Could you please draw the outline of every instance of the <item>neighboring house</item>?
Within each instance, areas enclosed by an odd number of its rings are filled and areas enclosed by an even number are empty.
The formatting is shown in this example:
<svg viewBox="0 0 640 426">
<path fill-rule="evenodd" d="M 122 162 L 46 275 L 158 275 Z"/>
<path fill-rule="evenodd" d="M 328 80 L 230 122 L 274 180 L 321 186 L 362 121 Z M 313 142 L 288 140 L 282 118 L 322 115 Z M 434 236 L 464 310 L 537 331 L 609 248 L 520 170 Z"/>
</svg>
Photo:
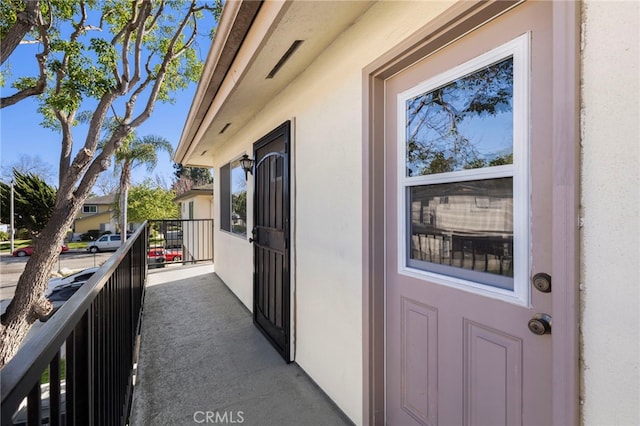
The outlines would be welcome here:
<svg viewBox="0 0 640 426">
<path fill-rule="evenodd" d="M 196 185 L 189 190 L 175 197 L 174 200 L 179 206 L 180 216 L 181 219 L 213 219 L 213 184 Z"/>
<path fill-rule="evenodd" d="M 213 245 L 211 241 L 204 241 L 198 236 L 203 235 L 212 235 L 213 217 L 213 184 L 204 184 L 192 187 L 191 189 L 175 197 L 174 200 L 178 204 L 182 221 L 182 227 L 179 233 L 179 238 L 183 252 L 183 259 L 187 260 L 194 259 L 213 259 Z M 167 233 L 169 244 L 171 243 L 171 234 Z"/>
<path fill-rule="evenodd" d="M 175 157 L 183 165 L 215 168 L 214 232 L 216 273 L 254 314 L 255 323 L 286 360 L 298 363 L 355 424 L 639 424 L 638 180 L 639 2 L 500 1 L 332 2 L 295 0 L 285 2 L 227 1 Z M 240 162 L 245 154 L 255 162 L 246 180 Z"/>
<path fill-rule="evenodd" d="M 87 198 L 82 208 L 75 219 L 73 229 L 74 235 L 80 235 L 92 230 L 98 230 L 102 233 L 107 231 L 116 232 L 117 226 L 117 221 L 113 216 L 114 212 L 113 205 L 116 199 L 117 194 L 108 194 L 110 195 L 91 197 Z"/>
</svg>

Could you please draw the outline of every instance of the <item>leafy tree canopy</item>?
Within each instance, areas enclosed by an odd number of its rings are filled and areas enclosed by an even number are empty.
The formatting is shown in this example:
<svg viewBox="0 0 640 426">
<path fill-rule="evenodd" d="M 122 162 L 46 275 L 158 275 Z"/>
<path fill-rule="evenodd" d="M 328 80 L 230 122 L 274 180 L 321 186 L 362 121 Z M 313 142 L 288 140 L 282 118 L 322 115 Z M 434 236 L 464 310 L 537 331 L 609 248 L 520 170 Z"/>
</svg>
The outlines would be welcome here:
<svg viewBox="0 0 640 426">
<path fill-rule="evenodd" d="M 28 230 L 32 237 L 37 237 L 50 218 L 54 209 L 56 194 L 56 189 L 46 183 L 42 178 L 35 174 L 31 173 L 24 174 L 17 170 L 14 170 L 14 226 L 16 229 L 23 228 Z M 2 206 L 1 213 L 1 218 L 3 223 L 10 223 L 10 204 L 11 190 L 10 185 L 0 181 L 0 193 Z"/>
<path fill-rule="evenodd" d="M 213 183 L 213 177 L 209 168 L 186 167 L 178 163 L 174 163 L 174 175 L 176 180 L 184 177 L 193 181 L 195 185 L 200 185 Z"/>
<path fill-rule="evenodd" d="M 209 3 L 183 0 L 167 1 L 141 1 L 109 0 L 105 1 L 87 0 L 10 0 L 0 2 L 0 36 L 3 41 L 1 52 L 3 65 L 19 44 L 39 44 L 40 50 L 34 59 L 34 75 L 17 77 L 11 85 L 16 92 L 0 99 L 0 108 L 12 105 L 30 96 L 42 95 L 42 111 L 47 117 L 46 124 L 56 126 L 55 111 L 73 112 L 87 98 L 99 99 L 108 93 L 118 92 L 122 95 L 128 92 L 130 87 L 140 87 L 138 95 L 145 90 L 153 90 L 160 101 L 171 101 L 171 93 L 184 88 L 199 77 L 203 66 L 195 51 L 198 23 L 205 11 L 212 11 L 217 21 L 221 12 L 223 0 L 214 0 Z M 7 81 L 9 67 L 4 67 L 1 82 Z M 165 82 L 157 86 L 151 84 L 157 77 Z M 162 57 L 168 53 L 172 56 L 167 62 Z"/>
<path fill-rule="evenodd" d="M 186 167 L 178 163 L 173 163 L 175 179 L 173 183 L 172 188 L 176 193 L 178 195 L 182 194 L 190 190 L 195 186 L 213 183 L 213 177 L 210 170 L 206 168 Z"/>
<path fill-rule="evenodd" d="M 167 190 L 154 184 L 149 178 L 141 184 L 132 186 L 129 192 L 128 201 L 128 213 L 130 222 L 140 223 L 146 220 L 163 219 L 171 219 L 179 217 L 179 212 L 177 204 L 173 200 L 175 197 L 175 192 L 171 190 Z"/>
</svg>

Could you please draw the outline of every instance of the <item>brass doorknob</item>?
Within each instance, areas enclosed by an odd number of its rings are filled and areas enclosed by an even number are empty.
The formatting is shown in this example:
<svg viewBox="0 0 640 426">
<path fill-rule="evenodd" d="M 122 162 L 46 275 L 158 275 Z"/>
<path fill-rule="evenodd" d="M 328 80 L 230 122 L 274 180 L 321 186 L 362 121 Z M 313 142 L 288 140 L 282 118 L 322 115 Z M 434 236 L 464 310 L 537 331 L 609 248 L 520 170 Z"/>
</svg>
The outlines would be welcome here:
<svg viewBox="0 0 640 426">
<path fill-rule="evenodd" d="M 540 335 L 551 334 L 552 317 L 547 314 L 541 313 L 537 313 L 533 318 L 529 320 L 528 325 L 529 330 L 536 335 Z"/>
</svg>

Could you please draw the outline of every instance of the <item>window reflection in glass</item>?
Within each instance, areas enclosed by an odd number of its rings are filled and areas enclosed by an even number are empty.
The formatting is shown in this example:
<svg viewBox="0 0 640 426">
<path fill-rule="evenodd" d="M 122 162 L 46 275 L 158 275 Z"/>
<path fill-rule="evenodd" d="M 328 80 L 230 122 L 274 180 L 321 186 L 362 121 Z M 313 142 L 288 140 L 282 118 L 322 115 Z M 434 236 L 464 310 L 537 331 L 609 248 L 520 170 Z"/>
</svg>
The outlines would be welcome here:
<svg viewBox="0 0 640 426">
<path fill-rule="evenodd" d="M 406 101 L 406 146 L 407 176 L 415 176 L 487 167 L 513 163 L 513 57 L 497 62 L 447 84 Z"/>
<path fill-rule="evenodd" d="M 408 187 L 410 244 L 408 264 L 421 269 L 474 281 L 493 286 L 513 290 L 513 178 L 508 178 L 494 179 Z"/>
<path fill-rule="evenodd" d="M 246 202 L 247 194 L 245 173 L 241 167 L 239 161 L 231 162 L 231 232 L 242 235 L 246 235 Z"/>
</svg>

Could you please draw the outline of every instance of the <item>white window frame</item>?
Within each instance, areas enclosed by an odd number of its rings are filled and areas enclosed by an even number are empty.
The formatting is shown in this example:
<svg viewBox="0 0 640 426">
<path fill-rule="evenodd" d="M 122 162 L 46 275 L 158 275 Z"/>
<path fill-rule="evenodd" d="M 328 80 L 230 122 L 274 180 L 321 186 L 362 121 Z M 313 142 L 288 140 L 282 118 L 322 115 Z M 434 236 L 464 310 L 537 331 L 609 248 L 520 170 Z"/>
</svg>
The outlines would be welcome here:
<svg viewBox="0 0 640 426">
<path fill-rule="evenodd" d="M 530 202 L 529 134 L 530 112 L 530 33 L 526 33 L 513 40 L 419 84 L 397 95 L 397 166 L 398 189 L 397 207 L 398 227 L 398 274 L 454 288 L 524 306 L 530 306 Z M 428 271 L 408 266 L 408 210 L 407 188 L 415 186 L 500 178 L 504 177 L 513 177 L 514 257 L 513 291 L 481 283 Z M 513 164 L 410 177 L 406 175 L 406 101 L 420 95 L 436 89 L 487 66 L 498 62 L 513 56 Z"/>
<path fill-rule="evenodd" d="M 83 205 L 83 209 L 82 213 L 85 214 L 94 214 L 98 213 L 98 206 L 96 205 Z M 89 210 L 90 207 L 92 211 Z"/>
</svg>

